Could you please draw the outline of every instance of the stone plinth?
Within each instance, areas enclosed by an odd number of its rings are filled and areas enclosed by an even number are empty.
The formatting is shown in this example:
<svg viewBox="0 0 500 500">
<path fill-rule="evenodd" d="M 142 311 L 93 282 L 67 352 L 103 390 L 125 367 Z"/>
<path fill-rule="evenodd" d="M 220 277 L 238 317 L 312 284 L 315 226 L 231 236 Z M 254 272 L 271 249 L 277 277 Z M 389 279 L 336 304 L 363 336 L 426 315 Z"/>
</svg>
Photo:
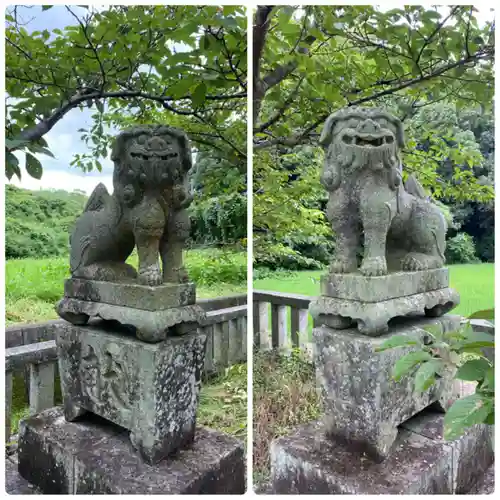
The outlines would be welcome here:
<svg viewBox="0 0 500 500">
<path fill-rule="evenodd" d="M 448 270 L 443 268 L 423 271 L 392 273 L 384 276 L 368 277 L 358 273 L 346 274 L 330 274 L 323 277 L 321 283 L 321 295 L 310 302 L 309 310 L 317 326 L 325 325 L 337 329 L 350 328 L 356 324 L 359 331 L 365 335 L 376 336 L 386 333 L 389 328 L 388 324 L 391 319 L 402 316 L 418 314 L 430 317 L 440 317 L 458 305 L 460 300 L 457 292 L 448 287 Z"/>
<path fill-rule="evenodd" d="M 194 283 L 178 284 L 166 284 L 155 286 L 140 285 L 133 281 L 116 283 L 74 278 L 65 280 L 64 293 L 65 297 L 86 301 L 103 303 L 112 305 L 128 307 L 150 311 L 158 311 L 195 304 L 196 300 L 196 289 Z"/>
<path fill-rule="evenodd" d="M 129 325 L 135 328 L 137 338 L 146 342 L 159 342 L 163 340 L 169 335 L 179 335 L 186 331 L 185 324 L 193 324 L 198 323 L 205 318 L 205 313 L 201 307 L 195 304 L 196 296 L 194 284 L 168 284 L 157 286 L 147 286 L 129 282 L 116 283 L 73 278 L 65 281 L 65 296 L 58 304 L 56 309 L 60 317 L 76 325 L 85 325 L 91 317 L 97 317 L 107 320 L 113 320 L 125 325 Z M 188 326 L 187 330 L 193 329 Z"/>
<path fill-rule="evenodd" d="M 192 444 L 188 449 L 180 450 L 174 457 L 166 459 L 155 465 L 146 464 L 132 447 L 128 438 L 128 432 L 88 413 L 83 420 L 76 422 L 66 422 L 61 408 L 57 407 L 28 418 L 21 424 L 19 440 L 19 474 L 47 494 L 243 494 L 245 489 L 243 447 L 235 438 L 210 429 L 199 428 Z"/>
<path fill-rule="evenodd" d="M 433 403 L 438 403 L 444 410 L 455 400 L 450 376 L 439 379 L 436 384 L 422 394 L 414 390 L 415 381 L 411 374 L 396 382 L 392 376 L 393 367 L 400 358 L 415 348 L 411 346 L 375 352 L 376 348 L 393 335 L 405 335 L 412 338 L 420 339 L 426 335 L 424 327 L 435 324 L 443 331 L 453 331 L 460 327 L 460 316 L 445 316 L 439 319 L 407 318 L 397 321 L 388 334 L 378 337 L 371 337 L 361 334 L 355 329 L 339 330 L 323 327 L 313 329 L 317 383 L 321 391 L 325 415 L 325 429 L 332 439 L 349 443 L 350 448 L 362 450 L 380 462 L 391 453 L 391 448 L 397 436 L 397 426 Z"/>
<path fill-rule="evenodd" d="M 407 272 L 396 272 L 381 276 L 367 277 L 359 273 L 340 274 L 334 273 L 323 275 L 321 279 L 321 295 L 334 298 L 352 300 L 363 302 L 379 302 L 436 290 L 444 289 L 449 286 L 449 272 L 447 268 L 440 268 L 423 271 Z"/>
<path fill-rule="evenodd" d="M 173 337 L 157 344 L 147 344 L 119 329 L 105 329 L 102 325 L 81 327 L 63 323 L 56 328 L 56 340 L 66 420 L 73 421 L 87 410 L 131 431 L 130 436 L 132 442 L 148 463 L 155 463 L 193 441 L 195 428 L 202 369 L 204 365 L 206 336 L 192 332 L 179 337 Z"/>
<path fill-rule="evenodd" d="M 472 469 L 477 469 L 479 475 L 494 461 L 491 445 L 491 429 L 484 425 L 471 427 L 465 436 L 452 442 L 444 442 L 439 435 L 430 436 L 431 429 L 442 428 L 443 415 L 430 413 L 419 417 L 421 421 L 415 427 L 411 419 L 401 428 L 392 453 L 383 463 L 376 463 L 364 454 L 355 452 L 325 437 L 326 428 L 323 422 L 314 422 L 298 428 L 292 435 L 274 440 L 271 445 L 271 474 L 274 494 L 396 494 L 400 495 L 419 494 L 444 494 L 463 493 L 477 475 Z"/>
</svg>

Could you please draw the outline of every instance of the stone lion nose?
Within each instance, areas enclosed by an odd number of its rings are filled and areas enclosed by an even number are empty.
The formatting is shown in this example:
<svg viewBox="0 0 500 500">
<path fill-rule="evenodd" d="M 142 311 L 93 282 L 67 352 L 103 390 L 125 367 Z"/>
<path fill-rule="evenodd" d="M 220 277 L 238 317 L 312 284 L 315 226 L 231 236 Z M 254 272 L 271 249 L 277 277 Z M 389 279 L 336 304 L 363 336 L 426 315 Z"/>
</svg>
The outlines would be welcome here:
<svg viewBox="0 0 500 500">
<path fill-rule="evenodd" d="M 165 148 L 165 144 L 163 140 L 161 138 L 157 137 L 153 137 L 149 139 L 148 144 L 149 149 L 154 150 L 161 150 Z"/>
<path fill-rule="evenodd" d="M 370 134 L 371 133 L 375 133 L 379 131 L 380 127 L 378 123 L 370 119 L 368 119 L 358 125 L 357 130 L 362 133 Z"/>
</svg>

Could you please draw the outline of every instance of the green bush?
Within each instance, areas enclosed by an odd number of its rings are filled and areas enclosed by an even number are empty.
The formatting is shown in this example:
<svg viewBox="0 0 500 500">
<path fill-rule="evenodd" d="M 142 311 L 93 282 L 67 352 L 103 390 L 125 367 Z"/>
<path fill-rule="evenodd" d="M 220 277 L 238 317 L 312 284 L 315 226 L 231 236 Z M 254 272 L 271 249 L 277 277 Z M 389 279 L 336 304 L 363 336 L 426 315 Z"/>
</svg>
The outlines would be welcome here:
<svg viewBox="0 0 500 500">
<path fill-rule="evenodd" d="M 247 256 L 246 252 L 236 252 L 228 250 L 209 249 L 202 251 L 189 251 L 186 260 L 186 265 L 190 278 L 199 285 L 204 286 L 211 286 L 220 283 L 226 283 L 241 284 L 246 282 L 247 278 Z"/>
<path fill-rule="evenodd" d="M 233 244 L 239 242 L 247 237 L 247 201 L 246 196 L 237 192 L 201 200 L 195 200 L 190 208 L 191 226 L 191 237 L 194 243 L 206 245 L 215 244 Z"/>
<path fill-rule="evenodd" d="M 444 332 L 436 325 L 425 327 L 426 335 L 420 338 L 407 335 L 395 335 L 387 339 L 376 351 L 379 352 L 384 350 L 411 346 L 412 350 L 400 358 L 393 367 L 392 376 L 398 382 L 405 376 L 414 376 L 414 390 L 420 394 L 435 385 L 438 379 L 450 375 L 455 379 L 476 383 L 475 393 L 454 400 L 444 416 L 444 439 L 453 440 L 463 435 L 468 427 L 478 424 L 494 425 L 495 379 L 494 361 L 486 357 L 484 349 L 495 349 L 494 335 L 486 332 L 475 331 L 468 322 L 457 331 Z M 475 312 L 468 319 L 494 319 L 494 309 Z"/>
<path fill-rule="evenodd" d="M 452 264 L 460 264 L 475 263 L 479 261 L 476 255 L 476 251 L 473 238 L 468 233 L 459 233 L 448 240 L 445 253 L 447 263 Z"/>
</svg>

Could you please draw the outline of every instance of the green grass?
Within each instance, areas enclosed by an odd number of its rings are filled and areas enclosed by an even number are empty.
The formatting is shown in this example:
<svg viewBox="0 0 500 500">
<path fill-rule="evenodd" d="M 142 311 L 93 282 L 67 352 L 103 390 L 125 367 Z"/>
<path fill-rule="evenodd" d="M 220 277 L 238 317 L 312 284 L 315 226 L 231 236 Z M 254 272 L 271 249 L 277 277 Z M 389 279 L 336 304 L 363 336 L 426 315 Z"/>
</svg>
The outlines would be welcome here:
<svg viewBox="0 0 500 500">
<path fill-rule="evenodd" d="M 453 314 L 467 316 L 479 310 L 490 309 L 494 307 L 494 264 L 483 263 L 479 264 L 472 264 L 450 265 L 450 286 L 459 292 L 461 301 L 459 305 L 453 310 Z M 254 289 L 265 290 L 299 294 L 310 296 L 318 295 L 320 290 L 319 281 L 321 276 L 326 271 L 317 270 L 313 271 L 303 271 L 292 273 L 276 273 L 271 277 L 254 280 Z"/>
<path fill-rule="evenodd" d="M 6 265 L 6 324 L 10 325 L 18 323 L 34 323 L 58 318 L 53 306 L 63 297 L 64 280 L 69 277 L 69 262 L 68 257 L 59 257 L 55 258 L 7 260 Z M 185 251 L 185 262 L 192 279 L 198 283 L 196 295 L 200 298 L 209 298 L 241 293 L 246 293 L 247 287 L 245 280 L 246 274 L 246 252 L 232 252 L 215 249 Z M 129 261 L 133 265 L 137 266 L 137 259 L 134 254 Z"/>
</svg>

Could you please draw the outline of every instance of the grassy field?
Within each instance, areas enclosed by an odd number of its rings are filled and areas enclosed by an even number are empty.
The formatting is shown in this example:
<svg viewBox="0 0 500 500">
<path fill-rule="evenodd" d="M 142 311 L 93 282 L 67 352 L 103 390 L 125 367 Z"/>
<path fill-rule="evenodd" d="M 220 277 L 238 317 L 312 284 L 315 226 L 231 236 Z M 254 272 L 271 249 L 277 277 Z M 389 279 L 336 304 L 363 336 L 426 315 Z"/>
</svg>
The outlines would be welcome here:
<svg viewBox="0 0 500 500">
<path fill-rule="evenodd" d="M 453 314 L 458 314 L 466 316 L 480 310 L 494 308 L 494 264 L 482 263 L 480 264 L 450 265 L 450 286 L 459 292 L 461 300 L 460 305 L 453 310 Z M 271 277 L 254 281 L 254 289 L 265 290 L 314 296 L 319 294 L 320 286 L 319 280 L 324 271 L 303 271 L 292 273 L 277 273 Z"/>
<path fill-rule="evenodd" d="M 6 324 L 25 323 L 33 323 L 58 318 L 53 306 L 62 298 L 64 280 L 69 277 L 69 265 L 68 256 L 59 258 L 7 260 L 6 265 Z M 185 255 L 186 265 L 191 277 L 198 283 L 196 295 L 200 298 L 208 298 L 241 293 L 246 293 L 247 287 L 245 279 L 247 271 L 246 252 L 224 252 L 216 249 L 188 250 Z M 137 265 L 137 259 L 134 254 L 130 260 L 130 264 Z"/>
</svg>

